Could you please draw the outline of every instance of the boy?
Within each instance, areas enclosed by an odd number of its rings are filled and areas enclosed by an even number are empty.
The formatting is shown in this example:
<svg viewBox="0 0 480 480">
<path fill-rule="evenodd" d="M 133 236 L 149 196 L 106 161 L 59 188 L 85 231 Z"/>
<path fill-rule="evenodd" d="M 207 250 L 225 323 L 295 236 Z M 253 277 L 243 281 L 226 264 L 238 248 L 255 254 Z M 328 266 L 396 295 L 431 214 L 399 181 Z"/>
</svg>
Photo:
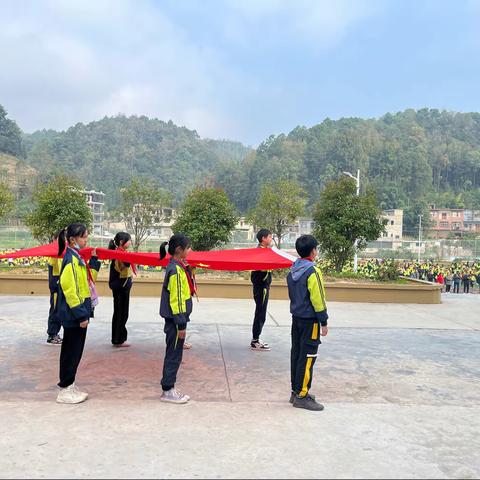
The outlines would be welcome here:
<svg viewBox="0 0 480 480">
<path fill-rule="evenodd" d="M 325 407 L 317 402 L 314 396 L 309 394 L 312 381 L 313 367 L 317 357 L 318 347 L 321 342 L 319 337 L 328 335 L 327 321 L 328 317 L 322 275 L 320 269 L 315 266 L 314 260 L 317 254 L 318 241 L 311 235 L 303 235 L 296 240 L 295 248 L 300 257 L 293 265 L 287 279 L 290 302 L 290 311 L 292 315 L 292 325 L 291 336 L 292 340 L 291 357 L 291 386 L 292 390 L 290 401 L 294 407 L 315 411 L 322 411 Z"/>
<path fill-rule="evenodd" d="M 253 285 L 253 297 L 256 305 L 252 330 L 252 338 L 250 346 L 251 350 L 258 351 L 269 351 L 271 347 L 266 343 L 262 342 L 260 338 L 266 318 L 269 295 L 269 291 L 272 280 L 272 275 L 271 271 L 252 271 L 251 276 L 251 281 Z M 270 248 L 272 241 L 272 233 L 266 229 L 261 229 L 257 234 L 258 248 Z"/>
</svg>

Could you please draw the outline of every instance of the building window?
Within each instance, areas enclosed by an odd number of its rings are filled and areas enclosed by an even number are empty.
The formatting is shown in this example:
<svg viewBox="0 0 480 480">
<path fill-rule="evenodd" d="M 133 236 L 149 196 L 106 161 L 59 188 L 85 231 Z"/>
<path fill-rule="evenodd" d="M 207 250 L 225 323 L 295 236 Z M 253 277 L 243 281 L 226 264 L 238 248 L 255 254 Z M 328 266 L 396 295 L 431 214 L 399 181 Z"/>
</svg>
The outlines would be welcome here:
<svg viewBox="0 0 480 480">
<path fill-rule="evenodd" d="M 447 213 L 443 213 L 442 211 L 441 217 L 442 219 L 446 219 L 447 217 Z"/>
<path fill-rule="evenodd" d="M 394 221 L 392 219 L 391 224 L 392 225 L 394 225 Z"/>
<path fill-rule="evenodd" d="M 447 222 L 439 222 L 439 227 L 442 228 L 447 228 L 449 227 L 449 223 Z"/>
</svg>

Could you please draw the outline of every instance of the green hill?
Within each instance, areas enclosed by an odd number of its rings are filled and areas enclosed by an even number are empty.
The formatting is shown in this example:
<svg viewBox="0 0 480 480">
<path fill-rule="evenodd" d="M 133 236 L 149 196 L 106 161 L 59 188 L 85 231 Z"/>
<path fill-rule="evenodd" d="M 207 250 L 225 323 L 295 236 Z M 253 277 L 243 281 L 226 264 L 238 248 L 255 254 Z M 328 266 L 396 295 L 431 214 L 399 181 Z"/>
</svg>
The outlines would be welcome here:
<svg viewBox="0 0 480 480">
<path fill-rule="evenodd" d="M 196 132 L 169 122 L 135 116 L 127 117 L 121 115 L 85 124 L 79 123 L 63 132 L 45 130 L 24 136 L 24 142 L 28 163 L 47 176 L 56 173 L 75 173 L 87 187 L 101 190 L 107 194 L 107 202 L 112 208 L 119 197 L 119 188 L 128 182 L 132 176 L 141 176 L 157 180 L 160 186 L 172 192 L 175 199 L 180 200 L 195 183 L 214 181 L 215 173 L 223 164 L 241 161 L 250 150 L 239 142 L 208 140 L 201 139 Z"/>
<path fill-rule="evenodd" d="M 354 173 L 360 168 L 362 188 L 370 185 L 375 188 L 382 208 L 404 208 L 407 230 L 416 227 L 418 212 L 426 213 L 428 203 L 435 203 L 441 207 L 480 208 L 480 113 L 455 113 L 437 110 L 423 109 L 418 111 L 408 110 L 394 115 L 388 114 L 379 119 L 346 118 L 334 121 L 328 119 L 311 128 L 297 127 L 287 135 L 271 136 L 260 145 L 247 164 L 232 166 L 218 176 L 218 180 L 234 198 L 240 192 L 243 210 L 253 206 L 261 185 L 270 179 L 280 177 L 298 180 L 304 188 L 311 204 L 316 201 L 325 183 L 347 171 Z"/>
<path fill-rule="evenodd" d="M 404 208 L 407 231 L 415 228 L 418 213 L 425 213 L 429 202 L 441 207 L 458 207 L 480 209 L 480 114 L 447 112 L 433 109 L 409 110 L 375 119 L 346 118 L 335 121 L 328 119 L 310 128 L 299 126 L 289 133 L 269 137 L 254 151 L 236 141 L 201 139 L 195 131 L 166 122 L 141 116 L 116 116 L 85 124 L 79 123 L 63 132 L 44 130 L 22 135 L 15 122 L 6 118 L 3 107 L 0 111 L 0 150 L 16 155 L 37 171 L 41 180 L 57 173 L 75 174 L 88 187 L 106 192 L 108 206 L 113 208 L 119 197 L 119 190 L 133 175 L 155 179 L 161 187 L 171 191 L 177 203 L 195 183 L 215 184 L 224 188 L 241 212 L 245 212 L 254 205 L 262 184 L 278 177 L 296 179 L 304 187 L 310 206 L 316 201 L 325 183 L 347 171 L 355 172 L 360 168 L 362 188 L 375 187 L 382 208 Z"/>
</svg>

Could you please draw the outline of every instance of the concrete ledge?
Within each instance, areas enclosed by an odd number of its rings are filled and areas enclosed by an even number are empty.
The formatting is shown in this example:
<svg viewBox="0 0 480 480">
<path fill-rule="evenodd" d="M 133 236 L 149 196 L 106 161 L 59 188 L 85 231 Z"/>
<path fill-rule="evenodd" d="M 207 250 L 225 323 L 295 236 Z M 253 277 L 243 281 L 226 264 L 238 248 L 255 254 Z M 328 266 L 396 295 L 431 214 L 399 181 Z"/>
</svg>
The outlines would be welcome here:
<svg viewBox="0 0 480 480">
<path fill-rule="evenodd" d="M 353 283 L 344 282 L 326 283 L 327 300 L 341 302 L 384 303 L 402 303 L 435 304 L 441 303 L 441 285 L 412 280 L 408 285 L 393 284 Z M 22 275 L 0 274 L 0 294 L 17 295 L 49 295 L 47 276 L 43 275 L 26 274 Z M 198 281 L 200 298 L 252 298 L 252 287 L 250 282 L 245 280 L 233 280 L 217 279 L 213 280 L 202 279 Z M 145 297 L 160 297 L 162 282 L 162 278 L 135 278 L 132 296 Z M 271 285 L 270 298 L 280 300 L 288 300 L 288 293 L 285 281 L 276 281 Z M 100 278 L 97 283 L 97 290 L 100 295 L 111 295 L 107 279 Z"/>
</svg>

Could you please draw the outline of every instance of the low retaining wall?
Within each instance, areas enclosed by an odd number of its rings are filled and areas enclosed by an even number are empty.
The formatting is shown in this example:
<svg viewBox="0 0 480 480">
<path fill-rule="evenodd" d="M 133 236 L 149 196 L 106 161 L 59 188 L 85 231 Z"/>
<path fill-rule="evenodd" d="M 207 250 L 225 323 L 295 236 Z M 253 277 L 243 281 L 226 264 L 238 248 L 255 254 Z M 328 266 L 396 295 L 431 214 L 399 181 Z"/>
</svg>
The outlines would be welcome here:
<svg viewBox="0 0 480 480">
<path fill-rule="evenodd" d="M 327 301 L 374 303 L 406 303 L 437 304 L 441 303 L 441 286 L 421 281 L 412 281 L 407 285 L 394 284 L 352 283 L 344 282 L 326 283 L 326 291 Z M 8 274 L 0 274 L 0 294 L 17 295 L 49 295 L 47 275 L 22 274 L 16 275 Z M 252 287 L 250 281 L 240 280 L 214 280 L 200 279 L 198 282 L 200 298 L 252 298 Z M 135 278 L 132 296 L 145 297 L 160 297 L 162 280 L 158 278 L 153 279 L 145 278 Z M 288 299 L 288 291 L 285 281 L 274 281 L 271 286 L 270 299 Z M 99 295 L 111 295 L 107 279 L 100 278 L 97 283 L 97 288 Z"/>
</svg>

